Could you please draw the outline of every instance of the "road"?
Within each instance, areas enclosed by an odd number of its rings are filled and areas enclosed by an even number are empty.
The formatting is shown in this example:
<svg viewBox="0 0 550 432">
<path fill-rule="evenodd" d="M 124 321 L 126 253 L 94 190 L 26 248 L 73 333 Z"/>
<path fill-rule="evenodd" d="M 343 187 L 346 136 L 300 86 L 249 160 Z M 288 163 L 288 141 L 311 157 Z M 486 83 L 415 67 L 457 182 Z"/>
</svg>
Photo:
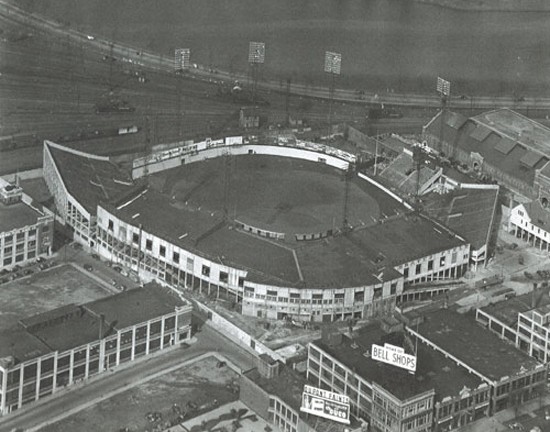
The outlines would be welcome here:
<svg viewBox="0 0 550 432">
<path fill-rule="evenodd" d="M 28 429 L 35 427 L 61 415 L 89 404 L 107 394 L 116 392 L 131 383 L 171 368 L 183 362 L 208 352 L 218 352 L 244 371 L 255 367 L 253 355 L 233 343 L 207 326 L 203 326 L 201 331 L 197 333 L 198 341 L 187 348 L 179 347 L 156 356 L 137 362 L 114 373 L 108 372 L 82 385 L 78 385 L 61 392 L 50 399 L 46 399 L 0 419 L 0 432 L 9 431 L 17 427 Z"/>
</svg>

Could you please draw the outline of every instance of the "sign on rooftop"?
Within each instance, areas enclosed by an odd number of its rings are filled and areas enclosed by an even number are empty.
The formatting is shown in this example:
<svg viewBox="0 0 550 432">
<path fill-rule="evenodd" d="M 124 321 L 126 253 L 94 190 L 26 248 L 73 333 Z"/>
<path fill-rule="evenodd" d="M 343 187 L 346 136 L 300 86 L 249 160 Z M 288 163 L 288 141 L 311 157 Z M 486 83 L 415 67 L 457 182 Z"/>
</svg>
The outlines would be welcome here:
<svg viewBox="0 0 550 432">
<path fill-rule="evenodd" d="M 308 413 L 342 423 L 349 424 L 350 408 L 349 397 L 344 395 L 317 388 L 305 384 L 302 396 L 302 403 L 300 411 Z"/>
<path fill-rule="evenodd" d="M 331 52 L 325 51 L 325 62 L 324 71 L 328 73 L 332 73 L 340 76 L 341 66 L 341 60 L 342 56 L 338 53 Z"/>
<path fill-rule="evenodd" d="M 417 357 L 405 353 L 403 348 L 386 343 L 383 347 L 375 344 L 372 345 L 371 354 L 372 359 L 396 366 L 414 372 L 416 371 Z"/>
</svg>

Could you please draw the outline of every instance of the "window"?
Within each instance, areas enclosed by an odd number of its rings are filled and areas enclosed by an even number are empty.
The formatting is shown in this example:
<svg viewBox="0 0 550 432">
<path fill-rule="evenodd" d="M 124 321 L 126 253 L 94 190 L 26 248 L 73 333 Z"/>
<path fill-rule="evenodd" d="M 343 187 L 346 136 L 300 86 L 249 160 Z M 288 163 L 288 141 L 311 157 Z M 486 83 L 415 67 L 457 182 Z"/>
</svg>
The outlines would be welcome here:
<svg viewBox="0 0 550 432">
<path fill-rule="evenodd" d="M 6 244 L 11 243 L 13 240 L 13 235 L 7 235 L 6 237 L 5 235 L 4 242 Z"/>
<path fill-rule="evenodd" d="M 10 257 L 6 257 L 8 258 L 4 258 L 3 263 L 4 266 L 10 265 L 12 262 L 12 258 Z"/>
<path fill-rule="evenodd" d="M 434 270 L 433 269 L 433 259 L 432 259 L 428 261 L 428 271 Z"/>
<path fill-rule="evenodd" d="M 404 267 L 403 272 L 404 278 L 408 278 L 409 274 L 409 269 L 408 267 Z"/>
<path fill-rule="evenodd" d="M 162 245 L 160 245 L 159 248 L 159 252 L 160 256 L 165 257 L 166 255 L 166 247 Z"/>
<path fill-rule="evenodd" d="M 113 231 L 114 229 L 114 225 L 113 220 L 109 219 L 108 222 L 108 229 L 109 231 Z"/>
<path fill-rule="evenodd" d="M 245 278 L 243 277 L 239 277 L 238 280 L 238 285 L 239 287 L 243 287 L 244 286 Z"/>
<path fill-rule="evenodd" d="M 187 270 L 189 271 L 193 271 L 194 267 L 194 262 L 193 258 L 187 258 Z"/>
<path fill-rule="evenodd" d="M 417 263 L 419 264 L 416 264 L 415 273 L 416 274 L 420 274 L 421 272 L 421 263 Z"/>
<path fill-rule="evenodd" d="M 363 302 L 364 300 L 364 291 L 356 291 L 354 294 L 354 302 Z"/>
<path fill-rule="evenodd" d="M 202 275 L 205 276 L 209 277 L 210 275 L 210 267 L 205 265 L 203 265 L 202 268 Z"/>
<path fill-rule="evenodd" d="M 25 236 L 25 233 L 23 232 L 18 232 L 16 236 L 16 240 L 17 242 L 20 241 L 24 240 Z"/>
<path fill-rule="evenodd" d="M 134 243 L 138 244 L 139 242 L 139 234 L 137 233 L 133 233 L 132 235 L 132 239 L 133 243 Z"/>
<path fill-rule="evenodd" d="M 446 262 L 446 257 L 444 256 L 443 255 L 440 259 L 440 267 L 444 267 Z"/>
<path fill-rule="evenodd" d="M 396 294 L 397 286 L 397 282 L 395 282 L 391 284 L 390 290 L 390 294 L 392 295 Z"/>
<path fill-rule="evenodd" d="M 179 263 L 180 257 L 179 253 L 177 252 L 173 252 L 173 262 L 178 263 Z"/>
<path fill-rule="evenodd" d="M 18 255 L 17 255 L 15 259 L 16 262 L 22 262 L 24 259 L 24 255 L 22 254 Z"/>
<path fill-rule="evenodd" d="M 454 264 L 456 263 L 457 259 L 457 253 L 455 252 L 453 252 L 451 258 L 451 263 Z"/>
<path fill-rule="evenodd" d="M 35 236 L 36 234 L 36 228 L 32 228 L 34 229 L 29 230 L 29 237 Z"/>
<path fill-rule="evenodd" d="M 219 276 L 219 278 L 220 282 L 227 283 L 228 283 L 228 273 L 224 271 L 220 271 Z"/>
<path fill-rule="evenodd" d="M 146 248 L 148 251 L 152 251 L 152 240 L 148 239 L 146 241 Z"/>
</svg>

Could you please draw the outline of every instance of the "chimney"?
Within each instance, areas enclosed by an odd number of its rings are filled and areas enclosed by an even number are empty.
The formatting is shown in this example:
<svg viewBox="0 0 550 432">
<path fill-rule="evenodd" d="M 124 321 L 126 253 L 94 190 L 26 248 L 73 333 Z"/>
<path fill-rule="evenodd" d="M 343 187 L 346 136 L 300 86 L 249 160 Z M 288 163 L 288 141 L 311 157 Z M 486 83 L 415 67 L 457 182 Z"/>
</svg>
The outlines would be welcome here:
<svg viewBox="0 0 550 432">
<path fill-rule="evenodd" d="M 101 340 L 104 338 L 105 324 L 105 314 L 101 313 L 103 314 L 100 314 L 99 333 L 99 340 Z"/>
<path fill-rule="evenodd" d="M 336 327 L 329 325 L 322 327 L 322 342 L 329 346 L 339 346 L 342 342 L 342 335 Z"/>
<path fill-rule="evenodd" d="M 535 308 L 537 304 L 536 295 L 537 288 L 537 284 L 535 281 L 533 284 L 533 289 L 531 299 L 531 308 L 533 309 Z"/>
<path fill-rule="evenodd" d="M 273 378 L 279 375 L 280 363 L 267 354 L 265 353 L 259 356 L 257 361 L 257 365 L 258 371 L 262 377 L 269 379 Z"/>
</svg>

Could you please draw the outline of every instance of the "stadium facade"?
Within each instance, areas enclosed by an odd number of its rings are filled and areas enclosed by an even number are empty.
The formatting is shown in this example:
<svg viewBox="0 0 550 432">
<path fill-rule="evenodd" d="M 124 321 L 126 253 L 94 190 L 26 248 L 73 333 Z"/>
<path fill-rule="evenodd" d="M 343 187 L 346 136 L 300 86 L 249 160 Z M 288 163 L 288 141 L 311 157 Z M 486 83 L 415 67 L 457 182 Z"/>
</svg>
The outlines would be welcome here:
<svg viewBox="0 0 550 432">
<path fill-rule="evenodd" d="M 216 219 L 204 214 L 194 216 L 145 184 L 139 185 L 141 177 L 167 169 L 229 154 L 236 155 L 260 154 L 301 159 L 345 170 L 356 160 L 354 155 L 324 145 L 300 141 L 263 145 L 248 142 L 242 137 L 228 137 L 224 139 L 182 144 L 133 161 L 133 183 L 109 161 L 46 142 L 44 152 L 44 177 L 67 224 L 75 230 L 75 238 L 98 252 L 105 259 L 122 264 L 145 280 L 155 280 L 184 289 L 191 288 L 216 296 L 223 295 L 242 305 L 242 314 L 273 319 L 291 318 L 306 321 L 327 321 L 383 315 L 393 311 L 397 300 L 402 300 L 407 286 L 415 283 L 459 277 L 467 270 L 470 257 L 470 244 L 440 223 L 410 212 L 381 220 L 369 227 L 326 239 L 326 233 L 312 233 L 308 246 L 292 249 L 278 240 L 277 234 L 259 227 L 249 227 Z M 387 190 L 388 199 L 404 202 Z M 373 182 L 368 177 L 360 174 L 364 181 Z"/>
</svg>

